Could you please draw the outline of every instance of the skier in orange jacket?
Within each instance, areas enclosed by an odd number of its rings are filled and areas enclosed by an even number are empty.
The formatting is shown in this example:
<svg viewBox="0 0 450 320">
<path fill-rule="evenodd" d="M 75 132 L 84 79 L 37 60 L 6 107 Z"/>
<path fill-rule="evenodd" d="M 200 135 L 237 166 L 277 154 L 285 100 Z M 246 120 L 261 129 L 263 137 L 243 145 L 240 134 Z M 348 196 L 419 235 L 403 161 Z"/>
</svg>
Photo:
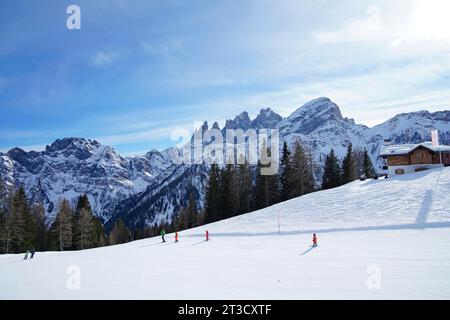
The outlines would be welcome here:
<svg viewBox="0 0 450 320">
<path fill-rule="evenodd" d="M 313 237 L 313 241 L 312 239 L 313 243 L 313 247 L 316 247 L 317 245 L 317 240 L 318 240 L 316 235 L 314 232 Z"/>
<path fill-rule="evenodd" d="M 175 234 L 175 242 L 178 242 L 178 237 L 179 239 L 178 233 L 177 231 Z"/>
<path fill-rule="evenodd" d="M 209 241 L 209 233 L 207 229 L 206 232 L 206 241 Z"/>
</svg>

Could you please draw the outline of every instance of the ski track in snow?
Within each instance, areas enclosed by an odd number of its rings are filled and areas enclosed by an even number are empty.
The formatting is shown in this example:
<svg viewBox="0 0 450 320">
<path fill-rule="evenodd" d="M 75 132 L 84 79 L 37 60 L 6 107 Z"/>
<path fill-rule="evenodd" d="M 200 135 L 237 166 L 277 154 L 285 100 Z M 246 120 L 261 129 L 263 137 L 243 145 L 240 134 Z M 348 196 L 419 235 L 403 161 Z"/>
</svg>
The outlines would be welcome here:
<svg viewBox="0 0 450 320">
<path fill-rule="evenodd" d="M 163 244 L 158 237 L 115 246 L 74 252 L 53 252 L 37 253 L 34 260 L 22 261 L 23 255 L 0 255 L 0 299 L 28 298 L 32 299 L 261 299 L 450 299 L 450 168 L 446 168 L 374 181 L 355 182 L 336 189 L 318 192 L 251 213 L 197 228 L 180 232 L 180 243 L 173 243 L 174 234 L 166 235 L 167 242 Z M 80 290 L 69 290 L 67 267 L 78 266 L 81 273 Z M 367 285 L 372 268 L 380 271 L 380 290 L 370 290 Z M 311 235 L 314 231 L 318 234 L 319 247 L 311 248 Z M 206 228 L 210 233 L 211 241 L 203 241 Z M 281 233 L 278 233 L 278 218 L 280 219 Z"/>
</svg>

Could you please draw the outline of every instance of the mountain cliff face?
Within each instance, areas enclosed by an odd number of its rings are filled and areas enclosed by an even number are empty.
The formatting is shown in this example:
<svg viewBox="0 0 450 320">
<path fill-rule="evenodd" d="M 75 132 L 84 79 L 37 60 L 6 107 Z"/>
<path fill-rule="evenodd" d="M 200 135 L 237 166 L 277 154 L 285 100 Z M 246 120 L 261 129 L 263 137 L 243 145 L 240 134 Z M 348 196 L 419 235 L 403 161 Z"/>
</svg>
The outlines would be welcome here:
<svg viewBox="0 0 450 320">
<path fill-rule="evenodd" d="M 175 163 L 173 155 L 179 155 L 180 150 L 173 148 L 162 151 L 153 150 L 142 156 L 127 158 L 121 156 L 110 147 L 102 145 L 96 141 L 77 138 L 66 138 L 53 143 L 41 152 L 26 152 L 16 147 L 5 154 L 0 154 L 0 173 L 4 181 L 11 187 L 23 184 L 34 201 L 42 201 L 46 207 L 49 221 L 54 217 L 59 198 L 75 199 L 80 194 L 87 193 L 97 215 L 111 224 L 119 217 L 123 219 L 131 226 L 138 227 L 168 220 L 183 207 L 187 205 L 189 194 L 193 194 L 200 209 L 204 206 L 204 192 L 206 188 L 208 165 L 180 165 Z M 351 119 L 343 117 L 338 106 L 327 98 L 318 98 L 300 107 L 287 118 L 283 118 L 269 108 L 261 110 L 255 119 L 251 120 L 247 112 L 242 112 L 233 119 L 227 120 L 223 129 L 215 122 L 211 128 L 224 130 L 229 129 L 279 129 L 281 139 L 291 145 L 299 139 L 310 151 L 318 166 L 316 176 L 320 178 L 325 157 L 333 147 L 339 157 L 343 157 L 350 142 L 358 150 L 367 150 L 376 165 L 380 147 L 386 138 L 395 143 L 416 143 L 430 140 L 430 130 L 439 129 L 441 143 L 450 145 L 450 111 L 445 111 L 432 113 L 424 111 L 400 114 L 380 125 L 370 128 L 356 123 Z M 205 132 L 210 128 L 206 122 L 198 130 Z"/>
<path fill-rule="evenodd" d="M 87 194 L 93 208 L 97 215 L 105 221 L 109 218 L 109 214 L 117 203 L 133 194 L 141 192 L 158 176 L 170 166 L 170 162 L 160 153 L 156 151 L 151 151 L 144 156 L 127 159 L 121 156 L 112 147 L 101 145 L 98 141 L 78 138 L 65 138 L 54 142 L 41 152 L 26 152 L 16 147 L 5 154 L 0 154 L 0 171 L 2 178 L 8 186 L 13 187 L 24 186 L 28 194 L 32 196 L 32 202 L 42 202 L 46 209 L 49 221 L 55 216 L 59 199 L 66 198 L 73 201 L 81 194 Z"/>
</svg>

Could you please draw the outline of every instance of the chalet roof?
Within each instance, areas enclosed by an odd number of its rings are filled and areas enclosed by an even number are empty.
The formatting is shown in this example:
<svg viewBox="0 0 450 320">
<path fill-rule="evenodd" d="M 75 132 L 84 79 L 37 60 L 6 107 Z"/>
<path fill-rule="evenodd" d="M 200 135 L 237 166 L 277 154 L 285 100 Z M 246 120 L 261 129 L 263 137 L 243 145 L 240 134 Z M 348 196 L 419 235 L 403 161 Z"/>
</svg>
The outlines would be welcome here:
<svg viewBox="0 0 450 320">
<path fill-rule="evenodd" d="M 385 156 L 394 155 L 401 155 L 408 154 L 417 148 L 421 146 L 431 150 L 431 151 L 436 152 L 450 152 L 450 146 L 445 145 L 441 145 L 437 147 L 433 147 L 431 142 L 423 142 L 425 143 L 415 144 L 409 144 L 393 145 L 381 146 L 380 153 L 381 157 Z"/>
</svg>

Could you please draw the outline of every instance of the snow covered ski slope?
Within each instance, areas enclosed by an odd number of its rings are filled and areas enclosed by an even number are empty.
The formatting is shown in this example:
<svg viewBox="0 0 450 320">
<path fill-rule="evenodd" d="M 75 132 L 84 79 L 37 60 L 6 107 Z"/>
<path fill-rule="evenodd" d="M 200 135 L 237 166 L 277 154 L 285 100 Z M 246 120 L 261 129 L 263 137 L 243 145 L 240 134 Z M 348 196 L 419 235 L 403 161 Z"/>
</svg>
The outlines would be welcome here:
<svg viewBox="0 0 450 320">
<path fill-rule="evenodd" d="M 63 299 L 306 299 L 450 299 L 450 167 L 376 181 L 355 182 L 336 189 L 318 192 L 251 213 L 180 233 L 180 242 L 174 243 L 174 235 L 166 235 L 167 243 L 161 243 L 160 238 L 152 238 L 117 246 L 74 252 L 57 252 L 37 253 L 33 260 L 24 261 L 22 255 L 0 255 L 0 298 Z M 318 233 L 319 247 L 311 249 L 312 232 Z M 210 242 L 203 241 L 206 228 L 210 233 Z"/>
</svg>

